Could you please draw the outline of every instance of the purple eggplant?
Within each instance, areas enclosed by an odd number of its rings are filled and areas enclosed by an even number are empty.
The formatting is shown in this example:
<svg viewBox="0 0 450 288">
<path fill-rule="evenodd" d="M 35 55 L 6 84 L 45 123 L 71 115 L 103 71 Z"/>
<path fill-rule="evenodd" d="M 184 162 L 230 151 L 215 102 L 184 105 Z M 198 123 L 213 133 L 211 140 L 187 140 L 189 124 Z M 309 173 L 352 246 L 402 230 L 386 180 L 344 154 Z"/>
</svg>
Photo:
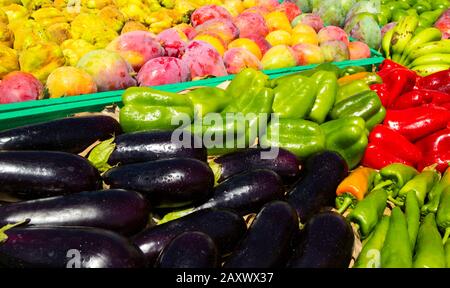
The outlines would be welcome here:
<svg viewBox="0 0 450 288">
<path fill-rule="evenodd" d="M 348 167 L 345 161 L 341 156 L 334 152 L 326 151 L 312 156 L 307 160 L 306 167 L 306 172 L 303 178 L 295 184 L 293 188 L 288 194 L 288 202 L 296 209 L 302 223 L 306 223 L 310 217 L 326 206 L 334 206 L 336 195 L 336 188 L 348 174 Z"/>
<path fill-rule="evenodd" d="M 220 264 L 220 255 L 214 241 L 207 234 L 200 232 L 185 232 L 174 238 L 164 249 L 157 260 L 156 267 L 163 268 L 217 268 Z"/>
<path fill-rule="evenodd" d="M 203 232 L 213 239 L 222 255 L 231 252 L 244 234 L 246 230 L 246 225 L 244 219 L 235 213 L 231 211 L 223 209 L 204 209 L 169 222 L 146 229 L 133 237 L 133 241 L 143 252 L 147 260 L 148 265 L 153 266 L 158 256 L 165 247 L 178 235 L 184 232 L 195 231 Z"/>
<path fill-rule="evenodd" d="M 330 211 L 326 211 L 315 215 L 307 222 L 305 229 L 301 233 L 300 242 L 294 254 L 289 263 L 289 267 L 294 268 L 347 268 L 352 258 L 354 239 L 353 231 L 350 225 L 343 216 L 338 213 Z"/>
<path fill-rule="evenodd" d="M 161 159 L 174 158 L 194 158 L 206 162 L 207 158 L 207 149 L 202 145 L 198 149 L 194 144 L 201 143 L 200 139 L 194 135 L 190 135 L 190 140 L 185 147 L 181 142 L 172 141 L 173 131 L 158 131 L 156 132 L 139 132 L 123 134 L 115 138 L 114 142 L 116 146 L 109 158 L 107 162 L 111 165 L 123 165 L 135 163 L 152 161 Z"/>
<path fill-rule="evenodd" d="M 268 159 L 263 159 L 262 156 L 269 150 L 265 149 L 254 148 L 252 149 L 248 149 L 244 151 L 227 154 L 216 158 L 209 163 L 215 174 L 218 184 L 232 176 L 246 171 L 258 169 L 267 169 L 275 171 L 286 183 L 290 183 L 298 178 L 300 174 L 301 163 L 294 154 L 284 149 L 280 148 L 276 157 Z"/>
<path fill-rule="evenodd" d="M 140 194 L 134 191 L 118 190 L 101 190 L 103 191 L 82 192 L 69 195 L 13 203 L 0 206 L 0 226 L 12 223 L 16 223 L 26 219 L 30 219 L 29 225 L 64 226 L 87 226 L 108 229 L 126 235 L 134 234 L 144 229 L 149 218 L 150 209 L 148 201 Z"/>
<path fill-rule="evenodd" d="M 6 231 L 7 239 L 0 246 L 0 265 L 8 267 L 19 268 L 130 268 L 144 267 L 145 261 L 143 254 L 127 239 L 120 235 L 110 231 L 102 229 L 87 227 L 55 227 L 43 227 L 13 228 Z"/>
<path fill-rule="evenodd" d="M 4 151 L 0 153 L 0 189 L 4 192 L 20 199 L 32 199 L 63 195 L 84 191 L 91 191 L 101 189 L 101 178 L 97 170 L 84 158 L 73 154 L 62 152 L 40 151 Z"/>
<path fill-rule="evenodd" d="M 257 213 L 261 207 L 268 202 L 282 198 L 284 194 L 284 189 L 282 181 L 278 174 L 270 170 L 261 169 L 247 172 L 232 177 L 215 187 L 213 195 L 208 201 L 197 207 L 193 210 L 196 211 L 208 208 L 224 208 L 233 210 L 242 216 L 251 213 Z"/>
<path fill-rule="evenodd" d="M 243 240 L 241 241 L 236 249 L 227 260 L 224 266 L 226 268 L 281 268 L 286 264 L 291 250 L 291 241 L 298 230 L 299 224 L 297 213 L 293 207 L 286 202 L 278 201 L 274 201 L 265 205 L 257 215 Z"/>
<path fill-rule="evenodd" d="M 102 141 L 122 132 L 120 125 L 113 117 L 98 115 L 100 116 L 77 117 L 73 117 L 20 127 L 0 132 L 0 150 L 36 150 L 59 151 L 78 154 L 98 140 Z"/>
<path fill-rule="evenodd" d="M 192 204 L 205 199 L 211 194 L 214 184 L 214 178 L 213 173 L 207 164 L 196 159 L 180 158 L 172 158 L 142 163 L 132 164 L 113 168 L 109 170 L 103 175 L 105 183 L 114 188 L 133 190 L 141 193 L 150 200 L 151 205 L 158 208 L 179 207 Z"/>
</svg>

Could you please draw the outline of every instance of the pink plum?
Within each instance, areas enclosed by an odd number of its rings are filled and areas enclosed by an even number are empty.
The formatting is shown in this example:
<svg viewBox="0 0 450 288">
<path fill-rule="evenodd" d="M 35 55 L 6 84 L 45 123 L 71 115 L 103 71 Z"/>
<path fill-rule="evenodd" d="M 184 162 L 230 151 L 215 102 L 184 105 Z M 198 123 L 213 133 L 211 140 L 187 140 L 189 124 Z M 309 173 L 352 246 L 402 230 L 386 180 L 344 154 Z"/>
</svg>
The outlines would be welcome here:
<svg viewBox="0 0 450 288">
<path fill-rule="evenodd" d="M 224 8 L 220 6 L 214 5 L 206 5 L 197 9 L 192 13 L 191 18 L 191 23 L 193 27 L 195 27 L 204 23 L 207 21 L 215 19 L 222 21 L 227 20 L 231 21 L 232 19 L 232 15 Z"/>
<path fill-rule="evenodd" d="M 257 6 L 263 7 L 269 10 L 269 11 L 273 11 L 280 5 L 278 0 L 257 0 L 256 2 Z"/>
<path fill-rule="evenodd" d="M 324 25 L 323 21 L 319 15 L 311 13 L 307 13 L 297 16 L 291 23 L 291 24 L 294 28 L 298 23 L 302 23 L 312 27 L 316 32 L 319 32 L 324 26 Z"/>
<path fill-rule="evenodd" d="M 320 47 L 319 46 L 307 43 L 299 43 L 301 44 L 294 45 L 292 48 L 297 58 L 297 63 L 298 65 L 302 65 L 319 64 L 324 62 L 324 56 Z"/>
<path fill-rule="evenodd" d="M 134 72 L 130 64 L 126 61 L 116 52 L 101 49 L 88 52 L 77 62 L 77 67 L 82 69 L 92 76 L 97 85 L 98 91 L 100 92 L 105 91 L 125 89 L 131 86 L 135 86 L 137 81 L 131 76 Z"/>
<path fill-rule="evenodd" d="M 349 60 L 349 50 L 347 45 L 343 41 L 335 40 L 331 40 L 320 44 L 320 47 L 324 56 L 325 63 L 326 62 L 336 62 L 340 61 Z"/>
<path fill-rule="evenodd" d="M 322 28 L 318 33 L 319 43 L 323 43 L 328 41 L 335 40 L 341 41 L 345 43 L 347 46 L 349 43 L 349 39 L 347 34 L 342 28 L 335 26 L 329 26 Z"/>
<path fill-rule="evenodd" d="M 40 81 L 31 74 L 26 72 L 15 71 L 10 73 L 6 75 L 0 83 L 0 104 L 4 104 L 8 103 L 29 101 L 38 99 L 42 95 L 44 88 Z"/>
<path fill-rule="evenodd" d="M 366 43 L 358 41 L 354 41 L 356 42 L 350 42 L 348 46 L 349 51 L 350 55 L 350 59 L 353 60 L 366 58 L 370 58 L 371 54 L 369 46 Z"/>
<path fill-rule="evenodd" d="M 244 37 L 251 34 L 256 34 L 260 35 L 264 37 L 270 32 L 265 22 L 264 17 L 259 14 L 250 12 L 246 12 L 241 14 L 235 18 L 234 23 L 240 31 L 240 37 Z"/>
<path fill-rule="evenodd" d="M 265 7 L 259 6 L 253 6 L 255 7 L 251 7 L 243 11 L 241 14 L 246 13 L 255 13 L 260 15 L 264 17 L 266 15 L 271 12 L 270 10 Z"/>
<path fill-rule="evenodd" d="M 212 32 L 219 36 L 223 41 L 227 44 L 239 36 L 239 30 L 231 21 L 225 20 L 220 20 L 214 19 L 216 20 L 210 20 L 199 25 L 195 28 L 198 34 L 202 34 L 208 32 Z"/>
<path fill-rule="evenodd" d="M 171 28 L 163 31 L 157 36 L 156 40 L 161 44 L 165 51 L 165 55 L 171 57 L 178 57 L 178 58 L 182 56 L 185 50 L 187 38 L 184 33 L 173 28 Z"/>
<path fill-rule="evenodd" d="M 150 32 L 142 31 L 133 31 L 121 35 L 112 41 L 105 49 L 116 52 L 132 65 L 132 66 L 135 71 L 138 71 L 142 65 L 152 58 L 159 57 L 164 55 L 164 49 L 158 41 L 157 42 Z"/>
<path fill-rule="evenodd" d="M 253 41 L 257 44 L 260 49 L 262 54 L 264 55 L 272 46 L 263 36 L 256 34 L 250 34 L 243 37 Z"/>
<path fill-rule="evenodd" d="M 229 74 L 237 74 L 242 70 L 246 68 L 253 68 L 259 70 L 263 69 L 261 63 L 256 56 L 249 51 L 244 48 L 233 48 L 226 51 L 223 57 L 226 69 Z"/>
<path fill-rule="evenodd" d="M 187 36 L 189 40 L 192 40 L 197 34 L 195 28 L 185 23 L 181 23 L 183 24 L 179 24 L 173 27 L 175 29 L 182 32 Z"/>
<path fill-rule="evenodd" d="M 190 70 L 192 79 L 199 78 L 210 75 L 218 77 L 219 76 L 226 76 L 227 74 L 225 66 L 223 62 L 222 58 L 217 50 L 211 45 L 207 43 L 202 41 L 195 40 L 190 42 L 186 48 L 185 53 L 182 57 L 182 60 L 186 63 Z"/>
<path fill-rule="evenodd" d="M 137 76 L 137 80 L 140 86 L 149 86 L 162 85 L 183 82 L 190 80 L 190 74 L 189 69 L 185 63 L 181 60 L 174 57 L 158 57 L 152 59 L 145 63 L 140 70 Z"/>
<path fill-rule="evenodd" d="M 293 19 L 300 15 L 302 13 L 301 9 L 294 3 L 285 1 L 278 6 L 277 6 L 275 10 L 278 11 L 284 12 L 287 16 L 289 20 L 289 21 L 293 21 Z"/>
</svg>

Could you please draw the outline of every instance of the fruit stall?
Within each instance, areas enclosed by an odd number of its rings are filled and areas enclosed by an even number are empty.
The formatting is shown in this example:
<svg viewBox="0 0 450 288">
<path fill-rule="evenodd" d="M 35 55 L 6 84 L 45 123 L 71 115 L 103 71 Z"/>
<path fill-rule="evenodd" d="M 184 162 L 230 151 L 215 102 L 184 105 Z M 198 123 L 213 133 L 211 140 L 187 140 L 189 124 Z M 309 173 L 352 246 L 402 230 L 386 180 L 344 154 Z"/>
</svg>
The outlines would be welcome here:
<svg viewBox="0 0 450 288">
<path fill-rule="evenodd" d="M 0 267 L 105 268 L 450 268 L 450 66 L 450 0 L 441 0 L 123 0 L 0 0 Z"/>
</svg>

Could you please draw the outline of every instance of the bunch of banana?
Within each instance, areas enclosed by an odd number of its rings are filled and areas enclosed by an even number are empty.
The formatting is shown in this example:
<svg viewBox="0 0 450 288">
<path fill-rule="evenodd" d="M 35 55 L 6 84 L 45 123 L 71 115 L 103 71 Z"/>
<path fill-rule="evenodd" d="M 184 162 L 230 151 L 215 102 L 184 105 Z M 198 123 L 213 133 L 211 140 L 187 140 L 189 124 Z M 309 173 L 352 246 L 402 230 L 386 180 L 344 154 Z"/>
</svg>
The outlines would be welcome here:
<svg viewBox="0 0 450 288">
<path fill-rule="evenodd" d="M 416 16 L 406 16 L 401 18 L 396 26 L 385 34 L 382 41 L 382 48 L 386 57 L 415 71 L 420 75 L 425 76 L 440 71 L 450 69 L 450 39 L 442 39 L 442 35 L 439 29 L 432 27 L 426 28 L 417 33 L 415 32 L 418 25 Z"/>
</svg>

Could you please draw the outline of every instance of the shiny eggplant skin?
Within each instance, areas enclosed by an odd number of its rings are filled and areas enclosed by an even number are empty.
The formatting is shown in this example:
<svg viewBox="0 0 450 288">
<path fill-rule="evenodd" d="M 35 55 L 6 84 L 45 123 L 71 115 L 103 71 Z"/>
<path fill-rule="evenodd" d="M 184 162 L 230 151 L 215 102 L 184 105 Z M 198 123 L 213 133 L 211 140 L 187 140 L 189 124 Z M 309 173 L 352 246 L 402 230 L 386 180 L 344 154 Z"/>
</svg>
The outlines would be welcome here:
<svg viewBox="0 0 450 288">
<path fill-rule="evenodd" d="M 84 226 L 101 228 L 113 231 L 125 235 L 132 235 L 144 229 L 149 218 L 150 209 L 149 202 L 140 194 L 136 192 L 123 190 L 103 190 L 97 191 L 82 192 L 64 196 L 59 196 L 34 200 L 24 201 L 0 206 L 0 227 L 7 224 L 16 223 L 30 218 L 29 225 L 46 226 Z"/>
<path fill-rule="evenodd" d="M 294 181 L 299 177 L 301 170 L 301 163 L 294 154 L 284 149 L 280 148 L 276 157 L 268 159 L 262 159 L 262 153 L 267 153 L 268 149 L 251 148 L 244 151 L 227 154 L 216 158 L 217 159 L 212 160 L 212 166 L 217 165 L 220 172 L 218 172 L 218 183 L 222 182 L 232 176 L 246 171 L 258 169 L 267 169 L 272 170 L 278 174 L 286 183 L 290 183 Z"/>
<path fill-rule="evenodd" d="M 133 243 L 141 249 L 145 256 L 149 266 L 153 266 L 158 256 L 165 247 L 169 244 L 172 239 L 183 232 L 196 231 L 203 232 L 213 239 L 216 244 L 218 249 L 222 255 L 231 252 L 244 234 L 246 230 L 246 225 L 244 219 L 235 213 L 231 211 L 223 209 L 205 209 L 187 215 L 169 222 L 146 229 L 133 237 Z"/>
<path fill-rule="evenodd" d="M 161 253 L 156 263 L 156 267 L 161 268 L 217 268 L 220 264 L 220 255 L 214 241 L 207 234 L 200 232 L 186 232 L 179 235 L 172 240 Z"/>
<path fill-rule="evenodd" d="M 280 268 L 285 266 L 291 251 L 291 241 L 298 231 L 299 223 L 297 214 L 294 208 L 286 202 L 280 201 L 274 201 L 265 205 L 257 215 L 250 227 L 246 235 L 235 250 L 229 257 L 224 265 L 225 268 Z"/>
<path fill-rule="evenodd" d="M 145 260 L 143 254 L 123 236 L 107 230 L 88 227 L 38 227 L 12 228 L 4 233 L 9 237 L 5 242 L 0 245 L 0 264 L 5 267 L 22 268 L 131 268 L 145 267 Z"/>
<path fill-rule="evenodd" d="M 35 124 L 11 129 L 0 132 L 0 150 L 36 150 L 59 151 L 78 154 L 98 140 L 102 141 L 122 133 L 120 124 L 113 118 L 108 116 L 99 115 L 97 116 L 73 117 L 55 120 L 43 123 Z"/>
<path fill-rule="evenodd" d="M 87 160 L 80 156 L 64 152 L 42 151 L 0 151 L 0 187 L 1 191 L 15 197 L 22 199 L 32 199 L 62 195 L 85 191 L 93 191 L 101 188 L 101 178 L 98 172 Z"/>
<path fill-rule="evenodd" d="M 261 207 L 268 202 L 282 198 L 284 194 L 283 182 L 278 174 L 270 170 L 263 169 L 259 169 L 236 175 L 232 177 L 215 187 L 213 195 L 208 201 L 195 208 L 195 210 L 199 210 L 207 208 L 221 208 L 230 209 L 236 211 L 239 215 L 243 216 L 250 213 L 257 213 Z"/>
<path fill-rule="evenodd" d="M 172 131 L 158 131 L 156 132 L 139 132 L 123 134 L 116 137 L 115 140 L 116 147 L 108 159 L 108 163 L 111 165 L 123 165 L 135 163 L 152 161 L 161 159 L 174 158 L 193 158 L 201 161 L 206 162 L 207 158 L 207 150 L 202 144 L 200 148 L 195 148 L 194 143 L 201 143 L 201 139 L 193 135 L 190 135 L 190 140 L 187 147 L 184 147 L 179 143 L 172 141 Z"/>
<path fill-rule="evenodd" d="M 306 172 L 303 178 L 297 182 L 288 194 L 288 202 L 296 209 L 302 223 L 306 223 L 311 216 L 326 206 L 334 206 L 336 194 L 336 189 L 339 184 L 348 174 L 348 167 L 345 161 L 341 156 L 334 152 L 326 151 L 312 156 L 307 160 L 306 167 Z"/>
<path fill-rule="evenodd" d="M 179 207 L 192 204 L 205 199 L 211 194 L 214 184 L 214 178 L 213 173 L 207 164 L 196 159 L 180 158 L 172 158 L 148 162 L 126 165 L 113 168 L 107 171 L 103 176 L 105 183 L 111 186 L 109 187 L 136 191 L 141 193 L 149 200 L 152 206 L 160 208 L 173 207 Z"/>
<path fill-rule="evenodd" d="M 315 215 L 307 222 L 305 229 L 301 232 L 300 243 L 297 248 L 294 255 L 290 260 L 289 267 L 294 268 L 347 268 L 351 262 L 354 240 L 354 236 L 352 228 L 345 218 L 338 213 L 330 211 L 326 211 Z"/>
</svg>

